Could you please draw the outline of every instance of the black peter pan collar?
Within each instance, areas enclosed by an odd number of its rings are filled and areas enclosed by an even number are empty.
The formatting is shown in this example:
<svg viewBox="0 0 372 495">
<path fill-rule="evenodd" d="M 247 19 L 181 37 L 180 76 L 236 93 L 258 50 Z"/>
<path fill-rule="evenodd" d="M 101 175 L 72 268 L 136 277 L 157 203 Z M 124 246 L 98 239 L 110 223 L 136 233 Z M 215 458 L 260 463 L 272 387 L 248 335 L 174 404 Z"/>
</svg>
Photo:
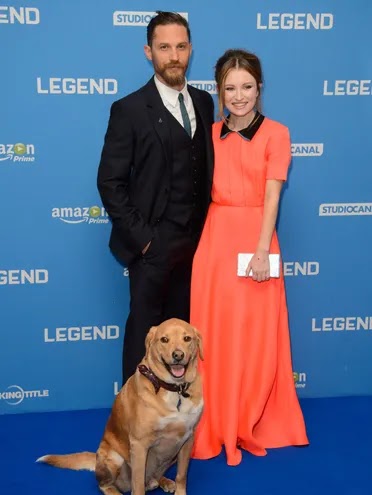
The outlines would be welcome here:
<svg viewBox="0 0 372 495">
<path fill-rule="evenodd" d="M 257 111 L 255 116 L 252 122 L 245 128 L 238 131 L 233 131 L 228 127 L 226 123 L 229 119 L 230 116 L 227 117 L 226 122 L 224 122 L 222 126 L 220 134 L 220 138 L 222 139 L 226 138 L 229 134 L 233 132 L 237 132 L 242 138 L 246 140 L 251 141 L 256 133 L 260 127 L 265 118 L 264 116 Z"/>
</svg>

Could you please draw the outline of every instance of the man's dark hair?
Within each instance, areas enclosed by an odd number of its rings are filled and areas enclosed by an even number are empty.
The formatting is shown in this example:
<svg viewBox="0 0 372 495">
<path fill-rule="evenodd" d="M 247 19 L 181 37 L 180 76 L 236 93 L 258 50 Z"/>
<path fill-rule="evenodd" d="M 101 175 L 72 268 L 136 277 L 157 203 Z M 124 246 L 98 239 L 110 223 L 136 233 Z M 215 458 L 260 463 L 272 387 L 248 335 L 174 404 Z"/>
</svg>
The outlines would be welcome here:
<svg viewBox="0 0 372 495">
<path fill-rule="evenodd" d="M 150 47 L 153 41 L 155 28 L 160 25 L 178 24 L 186 28 L 189 40 L 191 43 L 191 35 L 189 25 L 187 21 L 184 17 L 177 13 L 172 12 L 156 11 L 156 16 L 152 18 L 147 27 L 147 43 Z"/>
</svg>

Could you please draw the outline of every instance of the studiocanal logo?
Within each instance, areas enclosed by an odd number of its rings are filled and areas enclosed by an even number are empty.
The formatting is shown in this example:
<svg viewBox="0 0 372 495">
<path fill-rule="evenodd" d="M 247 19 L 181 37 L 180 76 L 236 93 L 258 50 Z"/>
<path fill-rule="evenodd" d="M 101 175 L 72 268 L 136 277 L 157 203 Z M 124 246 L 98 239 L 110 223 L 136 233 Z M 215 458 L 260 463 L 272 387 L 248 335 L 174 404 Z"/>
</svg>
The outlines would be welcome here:
<svg viewBox="0 0 372 495">
<path fill-rule="evenodd" d="M 306 387 L 306 382 L 307 380 L 306 373 L 302 372 L 293 372 L 293 376 L 295 384 L 295 388 L 298 389 L 302 389 Z"/>
<path fill-rule="evenodd" d="M 0 393 L 0 401 L 4 401 L 6 403 L 11 406 L 16 406 L 22 403 L 26 399 L 34 399 L 45 398 L 49 397 L 49 390 L 25 390 L 21 387 L 17 385 L 10 385 L 4 392 Z"/>
<path fill-rule="evenodd" d="M 141 11 L 115 11 L 113 14 L 113 26 L 147 26 L 153 17 L 156 16 L 156 12 L 148 11 L 147 12 Z M 182 16 L 188 21 L 188 13 L 182 12 L 177 12 Z"/>
<path fill-rule="evenodd" d="M 211 94 L 217 94 L 217 85 L 215 81 L 211 80 L 191 80 L 193 81 L 188 81 L 188 84 L 198 89 L 206 91 Z"/>
<path fill-rule="evenodd" d="M 28 7 L 23 7 L 1 6 L 0 4 L 0 24 L 19 24 L 34 25 L 40 23 L 40 12 L 38 8 Z"/>
<path fill-rule="evenodd" d="M 0 162 L 8 161 L 15 163 L 35 162 L 35 146 L 32 144 L 26 144 L 19 142 L 14 144 L 4 144 L 0 143 Z"/>
<path fill-rule="evenodd" d="M 332 203 L 330 204 L 321 204 L 319 208 L 319 216 L 359 216 L 372 215 L 372 203 Z"/>
<path fill-rule="evenodd" d="M 103 207 L 95 206 L 90 207 L 66 207 L 58 208 L 56 207 L 52 209 L 52 218 L 56 218 L 60 220 L 65 223 L 72 224 L 86 223 L 91 224 L 105 224 L 109 223 L 109 219 L 107 213 Z"/>
<path fill-rule="evenodd" d="M 305 157 L 317 157 L 323 155 L 324 145 L 323 143 L 291 143 L 291 153 L 294 157 L 298 156 Z"/>
</svg>

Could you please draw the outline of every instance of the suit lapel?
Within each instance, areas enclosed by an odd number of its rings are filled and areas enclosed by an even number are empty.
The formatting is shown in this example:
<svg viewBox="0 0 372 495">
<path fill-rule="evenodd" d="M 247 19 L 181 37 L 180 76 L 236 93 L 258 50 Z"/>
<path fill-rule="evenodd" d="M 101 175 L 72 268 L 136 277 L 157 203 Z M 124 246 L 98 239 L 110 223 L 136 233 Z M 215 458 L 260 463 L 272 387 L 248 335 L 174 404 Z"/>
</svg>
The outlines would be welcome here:
<svg viewBox="0 0 372 495">
<path fill-rule="evenodd" d="M 159 93 L 154 82 L 153 77 L 143 88 L 145 94 L 146 106 L 153 126 L 162 144 L 164 151 L 167 163 L 169 166 L 171 158 L 170 156 L 171 150 L 171 140 L 167 117 L 165 108 Z"/>
</svg>

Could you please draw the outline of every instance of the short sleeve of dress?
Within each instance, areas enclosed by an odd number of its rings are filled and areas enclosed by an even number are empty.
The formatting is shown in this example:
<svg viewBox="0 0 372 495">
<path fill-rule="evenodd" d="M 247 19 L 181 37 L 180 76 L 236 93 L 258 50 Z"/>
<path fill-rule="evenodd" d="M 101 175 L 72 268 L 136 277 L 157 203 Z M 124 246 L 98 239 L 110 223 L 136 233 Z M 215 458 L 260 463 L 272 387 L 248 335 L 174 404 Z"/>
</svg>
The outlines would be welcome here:
<svg viewBox="0 0 372 495">
<path fill-rule="evenodd" d="M 291 158 L 291 149 L 290 136 L 288 128 L 281 125 L 279 129 L 274 129 L 269 138 L 266 151 L 267 163 L 266 179 L 286 180 Z"/>
</svg>

